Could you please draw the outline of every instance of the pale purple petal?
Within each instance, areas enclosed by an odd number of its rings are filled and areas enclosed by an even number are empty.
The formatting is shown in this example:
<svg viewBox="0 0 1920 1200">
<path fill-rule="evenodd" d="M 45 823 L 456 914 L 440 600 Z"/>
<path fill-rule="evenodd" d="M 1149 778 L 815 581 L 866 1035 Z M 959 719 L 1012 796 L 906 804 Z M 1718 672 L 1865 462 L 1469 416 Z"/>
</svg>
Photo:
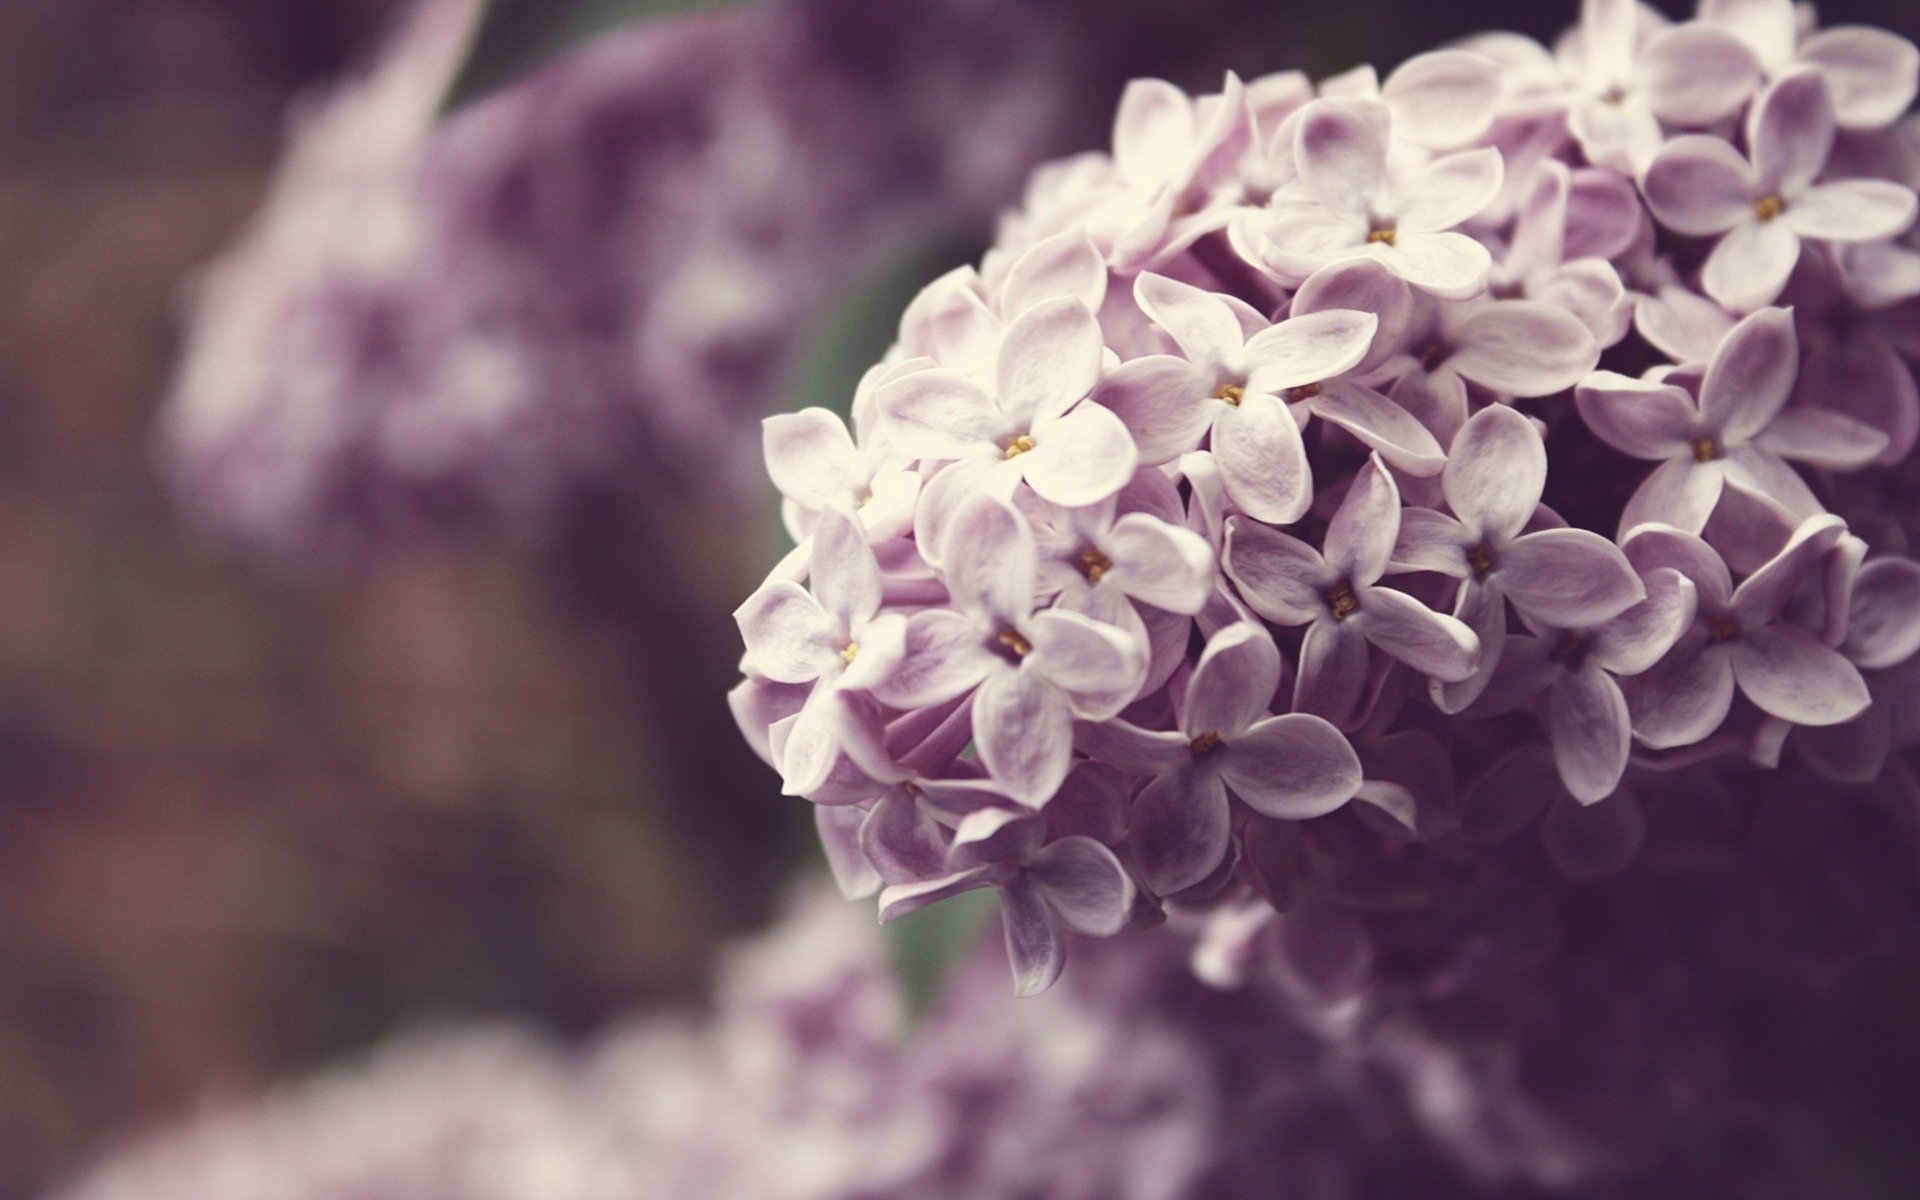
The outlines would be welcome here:
<svg viewBox="0 0 1920 1200">
<path fill-rule="evenodd" d="M 1326 613 L 1325 592 L 1340 579 L 1317 551 L 1298 539 L 1254 522 L 1234 518 L 1227 523 L 1225 569 L 1249 606 L 1268 619 L 1282 625 L 1303 625 Z"/>
<path fill-rule="evenodd" d="M 1119 518 L 1108 533 L 1107 544 L 1112 562 L 1105 578 L 1127 595 L 1145 604 L 1174 613 L 1193 614 L 1203 608 L 1214 586 L 1214 561 L 1211 549 L 1201 536 L 1147 513 L 1135 512 Z"/>
<path fill-rule="evenodd" d="M 1623 510 L 1619 531 L 1623 535 L 1644 524 L 1655 522 L 1668 523 L 1689 533 L 1696 533 L 1703 529 L 1719 501 L 1725 482 L 1725 473 L 1715 464 L 1698 464 L 1688 455 L 1667 460 L 1647 476 Z"/>
<path fill-rule="evenodd" d="M 1789 603 L 1800 589 L 1813 582 L 1824 559 L 1840 542 L 1846 531 L 1845 522 L 1829 513 L 1806 519 L 1796 528 L 1786 544 L 1769 560 L 1749 575 L 1733 593 L 1729 606 L 1738 616 L 1742 626 L 1751 629 L 1770 623 Z"/>
<path fill-rule="evenodd" d="M 989 868 L 983 866 L 971 868 L 937 880 L 886 887 L 880 894 L 878 902 L 880 921 L 889 922 L 956 895 L 990 885 Z"/>
<path fill-rule="evenodd" d="M 1197 369 L 1184 359 L 1167 355 L 1153 355 L 1124 362 L 1101 381 L 1094 394 L 1095 402 L 1117 415 L 1132 435 L 1142 464 L 1152 466 L 1169 462 L 1198 446 L 1212 422 L 1217 402 L 1210 397 L 1208 384 Z"/>
<path fill-rule="evenodd" d="M 1840 413 L 1809 407 L 1795 407 L 1781 410 L 1755 440 L 1756 444 L 1782 458 L 1831 469 L 1856 470 L 1870 464 L 1886 450 L 1889 439 L 1884 432 Z"/>
<path fill-rule="evenodd" d="M 1576 389 L 1575 400 L 1583 422 L 1598 437 L 1620 451 L 1637 458 L 1658 461 L 1686 452 L 1696 416 L 1695 407 L 1684 392 L 1670 385 L 1636 379 L 1605 370 L 1592 375 Z"/>
<path fill-rule="evenodd" d="M 858 690 L 869 690 L 879 687 L 889 679 L 905 657 L 908 615 L 898 612 L 885 612 L 864 623 L 857 633 L 857 641 L 851 641 L 842 652 L 843 659 L 850 659 L 840 679 L 840 686 Z"/>
<path fill-rule="evenodd" d="M 1328 385 L 1306 403 L 1314 416 L 1341 427 L 1395 468 L 1414 476 L 1427 477 L 1441 472 L 1447 457 L 1433 433 L 1407 410 L 1375 390 L 1347 381 L 1338 381 Z"/>
<path fill-rule="evenodd" d="M 1442 477 L 1446 499 L 1471 539 L 1493 538 L 1503 542 L 1518 535 L 1536 509 L 1548 475 L 1547 451 L 1533 423 L 1514 409 L 1497 403 L 1483 410 L 1468 421 L 1455 438 Z"/>
<path fill-rule="evenodd" d="M 934 609 L 916 613 L 908 618 L 903 659 L 884 681 L 872 688 L 880 700 L 895 707 L 913 709 L 938 704 L 967 693 L 1003 663 L 987 646 L 980 630 L 968 617 L 950 610 Z"/>
<path fill-rule="evenodd" d="M 968 501 L 948 526 L 942 560 L 946 569 L 946 585 L 959 609 L 1005 621 L 1021 618 L 1032 610 L 1036 587 L 1036 550 L 1031 527 L 1014 507 L 995 498 L 981 496 Z"/>
<path fill-rule="evenodd" d="M 805 589 L 788 579 L 765 584 L 733 613 L 748 653 L 748 665 L 760 675 L 780 683 L 803 683 L 816 678 L 840 655 L 842 638 L 837 623 Z"/>
<path fill-rule="evenodd" d="M 836 506 L 823 509 L 815 526 L 810 564 L 810 586 L 821 607 L 837 621 L 840 631 L 857 630 L 879 610 L 882 599 L 882 582 L 879 566 L 861 523 L 847 511 Z"/>
<path fill-rule="evenodd" d="M 1799 365 L 1798 343 L 1790 310 L 1775 308 L 1754 313 L 1736 326 L 1713 359 L 1701 388 L 1700 403 L 1704 419 L 1732 439 L 1750 438 L 1761 431 L 1778 414 L 1792 392 Z"/>
<path fill-rule="evenodd" d="M 860 847 L 859 833 L 867 814 L 856 807 L 815 805 L 813 811 L 815 825 L 831 875 L 844 898 L 854 900 L 871 896 L 881 888 L 883 882 Z"/>
<path fill-rule="evenodd" d="M 1057 980 L 1064 966 L 1066 952 L 1063 938 L 1037 883 L 1023 876 L 1001 889 L 1001 914 L 1007 954 L 1014 978 L 1016 997 L 1032 997 L 1044 992 Z"/>
<path fill-rule="evenodd" d="M 1134 698 L 1146 675 L 1146 647 L 1120 629 L 1064 609 L 1053 609 L 1034 615 L 1026 631 L 1032 642 L 1023 673 L 1038 673 L 1068 694 L 1075 715 L 1090 719 L 1108 719 Z"/>
<path fill-rule="evenodd" d="M 1710 254 L 1702 272 L 1702 285 L 1711 298 L 1730 310 L 1744 312 L 1772 303 L 1781 294 L 1801 254 L 1800 238 L 1784 220 L 1764 222 L 1751 221 L 1738 225 L 1721 240 Z"/>
<path fill-rule="evenodd" d="M 1191 152 L 1193 117 L 1191 101 L 1183 91 L 1162 79 L 1133 79 L 1124 90 L 1118 106 L 1112 135 L 1113 157 L 1123 177 L 1136 186 L 1150 187 L 1162 180 Z"/>
<path fill-rule="evenodd" d="M 1504 164 L 1499 150 L 1490 146 L 1440 157 L 1421 171 L 1409 188 L 1399 213 L 1398 230 L 1402 235 L 1437 233 L 1455 228 L 1483 212 L 1499 194 L 1504 178 Z"/>
<path fill-rule="evenodd" d="M 1187 768 L 1151 780 L 1133 802 L 1128 836 L 1148 885 L 1157 894 L 1169 896 L 1193 885 L 1211 874 L 1225 858 L 1230 848 L 1230 813 L 1225 786 L 1214 772 Z"/>
<path fill-rule="evenodd" d="M 1920 651 L 1920 564 L 1905 558 L 1878 558 L 1863 564 L 1854 580 L 1844 653 L 1863 669 L 1882 669 L 1898 665 Z"/>
<path fill-rule="evenodd" d="M 1121 719 L 1096 722 L 1076 722 L 1074 729 L 1074 743 L 1076 748 L 1094 760 L 1132 775 L 1149 776 L 1159 775 L 1187 762 L 1189 755 L 1189 738 L 1178 732 L 1143 730 Z"/>
<path fill-rule="evenodd" d="M 1358 471 L 1326 531 L 1323 551 L 1327 565 L 1358 588 L 1371 584 L 1384 573 L 1398 536 L 1400 516 L 1400 495 L 1390 473 L 1373 458 Z"/>
<path fill-rule="evenodd" d="M 1475 540 L 1457 520 L 1431 509 L 1410 507 L 1402 510 L 1400 530 L 1391 559 L 1391 566 L 1397 571 L 1433 571 L 1456 578 L 1464 578 L 1472 572 L 1465 551 Z"/>
<path fill-rule="evenodd" d="M 1094 403 L 1084 403 L 1065 415 L 1036 426 L 1033 435 L 1035 447 L 1014 459 L 1029 486 L 1044 499 L 1064 507 L 1079 507 L 1095 504 L 1117 493 L 1133 476 L 1138 464 L 1138 452 L 1125 424 L 1114 413 Z"/>
<path fill-rule="evenodd" d="M 1336 213 L 1365 213 L 1385 186 L 1387 151 L 1380 123 L 1370 117 L 1360 103 L 1320 100 L 1303 110 L 1296 133 L 1295 156 L 1302 180 L 1322 205 Z"/>
<path fill-rule="evenodd" d="M 1380 262 L 1368 259 L 1353 259 L 1320 269 L 1307 278 L 1296 293 L 1289 311 L 1295 317 L 1335 310 L 1353 310 L 1378 316 L 1378 326 L 1371 351 L 1355 370 L 1371 370 L 1398 350 L 1414 315 L 1412 293 L 1406 283 Z"/>
<path fill-rule="evenodd" d="M 1173 339 L 1187 360 L 1201 367 L 1215 369 L 1237 356 L 1245 341 L 1240 324 L 1225 297 L 1179 281 L 1151 273 L 1142 273 L 1135 281 L 1134 296 L 1141 310 Z"/>
<path fill-rule="evenodd" d="M 1352 620 L 1341 622 L 1323 619 L 1308 626 L 1301 647 L 1293 706 L 1298 711 L 1323 717 L 1337 725 L 1344 726 L 1351 720 L 1366 685 L 1370 661 L 1365 637 Z"/>
<path fill-rule="evenodd" d="M 1444 682 L 1463 680 L 1475 672 L 1480 646 L 1479 639 L 1464 623 L 1453 617 L 1433 611 L 1406 594 L 1388 588 L 1368 588 L 1358 610 L 1346 623 L 1357 626 L 1369 642 L 1418 672 Z"/>
<path fill-rule="evenodd" d="M 853 440 L 840 418 L 829 410 L 816 407 L 766 418 L 762 426 L 763 452 L 769 476 L 781 495 L 807 508 L 821 508 L 830 503 L 851 498 L 860 480 L 860 464 Z"/>
<path fill-rule="evenodd" d="M 1256 812 L 1275 819 L 1304 820 L 1330 813 L 1354 797 L 1364 779 L 1360 762 L 1348 740 L 1322 717 L 1295 713 L 1263 719 L 1235 738 L 1222 752 L 1221 774 L 1231 791 Z"/>
<path fill-rule="evenodd" d="M 1814 33 L 1799 49 L 1799 60 L 1817 70 L 1828 83 L 1838 124 L 1851 129 L 1876 129 L 1892 124 L 1910 107 L 1920 84 L 1920 51 L 1908 40 L 1885 30 L 1850 25 Z"/>
<path fill-rule="evenodd" d="M 1647 598 L 1591 632 L 1593 661 L 1615 675 L 1630 676 L 1642 673 L 1659 661 L 1694 622 L 1698 593 L 1691 579 L 1674 569 L 1663 567 L 1651 570 L 1644 576 Z"/>
<path fill-rule="evenodd" d="M 1694 532 L 1670 526 L 1648 526 L 1635 530 L 1621 546 L 1629 561 L 1644 578 L 1661 569 L 1674 570 L 1695 585 L 1699 607 L 1708 611 L 1721 611 L 1730 606 L 1734 589 L 1729 570 L 1719 554 Z"/>
<path fill-rule="evenodd" d="M 1254 518 L 1279 524 L 1290 524 L 1304 515 L 1313 498 L 1310 471 L 1298 423 L 1282 402 L 1265 393 L 1247 392 L 1238 403 L 1224 406 L 1215 418 L 1212 448 L 1229 495 L 1237 506 Z"/>
<path fill-rule="evenodd" d="M 1760 66 L 1750 50 L 1734 37 L 1707 25 L 1692 24 L 1669 29 L 1650 40 L 1640 54 L 1637 66 L 1641 91 L 1652 110 L 1662 119 L 1672 124 L 1697 127 L 1711 124 L 1734 114 L 1754 94 L 1760 83 Z"/>
<path fill-rule="evenodd" d="M 1734 692 L 1734 674 L 1723 647 L 1709 646 L 1699 639 L 1684 639 L 1667 657 L 1646 672 L 1624 682 L 1636 738 L 1655 749 L 1692 745 L 1717 730 L 1728 714 Z"/>
<path fill-rule="evenodd" d="M 987 392 L 962 375 L 941 368 L 911 373 L 884 386 L 875 400 L 885 415 L 888 437 L 904 454 L 931 460 L 958 459 L 994 443 L 1000 435 L 1002 419 Z"/>
<path fill-rule="evenodd" d="M 881 798 L 867 814 L 859 830 L 859 845 L 867 860 L 886 884 L 905 884 L 943 876 L 947 873 L 947 842 L 939 826 L 906 789 L 894 789 Z"/>
<path fill-rule="evenodd" d="M 1572 387 L 1591 372 L 1599 359 L 1599 347 L 1592 332 L 1573 314 L 1540 302 L 1515 300 L 1490 302 L 1473 311 L 1456 331 L 1457 348 L 1447 365 L 1468 379 L 1503 395 L 1530 399 L 1553 394 Z"/>
<path fill-rule="evenodd" d="M 1213 733 L 1230 740 L 1268 712 L 1281 677 L 1282 665 L 1278 647 L 1262 627 L 1249 621 L 1226 626 L 1210 638 L 1187 684 L 1183 729 L 1191 738 Z"/>
<path fill-rule="evenodd" d="M 1125 926 L 1137 889 L 1112 851 L 1091 837 L 1076 835 L 1056 840 L 1027 861 L 1027 876 L 1040 888 L 1043 898 L 1067 929 L 1088 936 L 1105 937 L 1117 934 Z"/>
<path fill-rule="evenodd" d="M 1066 298 L 1041 303 L 1017 319 L 1007 330 L 1000 349 L 996 377 L 1000 408 L 1017 420 L 1031 422 L 1036 415 L 1059 414 L 1090 392 L 1099 376 L 1103 344 L 1099 326 L 1091 310 L 1077 300 Z"/>
<path fill-rule="evenodd" d="M 1742 693 L 1768 714 L 1799 725 L 1822 726 L 1837 724 L 1860 715 L 1871 699 L 1856 668 L 1844 656 L 1799 628 L 1776 625 L 1747 631 L 1732 643 L 1729 655 L 1733 672 Z"/>
<path fill-rule="evenodd" d="M 973 723 L 977 750 L 993 781 L 1012 797 L 1030 805 L 1041 805 L 1057 790 L 1069 771 L 1072 759 L 1072 717 L 1066 696 L 1042 675 L 1031 669 L 997 670 L 977 689 L 973 705 Z"/>
<path fill-rule="evenodd" d="M 1563 628 L 1583 628 L 1616 617 L 1646 597 L 1645 587 L 1619 548 L 1610 541 L 1585 529 L 1548 529 L 1521 537 L 1502 549 L 1497 567 L 1500 587 L 1520 612 L 1537 620 Z"/>
<path fill-rule="evenodd" d="M 1502 89 L 1498 64 L 1485 56 L 1461 50 L 1442 50 L 1410 58 L 1393 72 L 1381 89 L 1381 96 L 1393 113 L 1395 134 L 1422 146 L 1445 148 L 1463 145 L 1480 137 L 1494 120 Z"/>
<path fill-rule="evenodd" d="M 1630 720 L 1626 699 L 1612 677 L 1595 667 L 1566 672 L 1552 689 L 1549 707 L 1551 737 L 1558 774 L 1570 793 L 1581 802 L 1591 804 L 1612 794 L 1625 770 L 1631 743 Z"/>
<path fill-rule="evenodd" d="M 1043 302 L 1064 298 L 1076 300 L 1092 311 L 1099 310 L 1107 288 L 1107 263 L 1084 229 L 1074 227 L 1033 245 L 1014 262 L 1001 289 L 1001 311 L 1007 318 L 1015 318 Z"/>
<path fill-rule="evenodd" d="M 1380 260 L 1411 285 L 1445 299 L 1468 299 L 1484 291 L 1492 266 L 1492 257 L 1484 244 L 1466 235 L 1454 232 L 1433 233 L 1408 232 L 1398 235 L 1395 245 Z"/>
<path fill-rule="evenodd" d="M 1763 193 L 1795 197 L 1819 175 L 1830 155 L 1836 132 L 1832 101 L 1824 79 L 1817 72 L 1799 71 L 1777 81 L 1766 91 L 1749 116 L 1749 136 L 1756 179 Z"/>
<path fill-rule="evenodd" d="M 1723 233 L 1754 217 L 1750 204 L 1758 197 L 1751 167 L 1736 149 L 1720 138 L 1689 134 L 1666 143 L 1649 167 L 1641 185 L 1652 213 L 1661 224 L 1680 234 L 1699 237 Z"/>
<path fill-rule="evenodd" d="M 1867 242 L 1892 237 L 1904 232 L 1914 224 L 1917 198 L 1911 189 L 1889 181 L 1864 179 L 1835 182 L 1811 188 L 1792 199 L 1781 218 L 1800 237 L 1837 242 Z"/>
<path fill-rule="evenodd" d="M 1288 389 L 1331 379 L 1351 369 L 1367 355 L 1379 323 L 1375 315 L 1351 310 L 1332 310 L 1301 315 L 1281 322 L 1255 334 L 1245 345 L 1248 390 L 1276 394 Z"/>
</svg>

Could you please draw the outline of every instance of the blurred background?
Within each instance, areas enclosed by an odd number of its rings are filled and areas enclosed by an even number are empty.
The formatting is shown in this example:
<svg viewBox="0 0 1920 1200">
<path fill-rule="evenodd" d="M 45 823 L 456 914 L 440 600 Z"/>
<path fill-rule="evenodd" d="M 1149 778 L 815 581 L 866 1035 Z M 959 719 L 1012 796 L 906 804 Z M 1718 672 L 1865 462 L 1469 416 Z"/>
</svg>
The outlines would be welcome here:
<svg viewBox="0 0 1920 1200">
<path fill-rule="evenodd" d="M 513 1014 L 579 1034 L 634 1006 L 698 996 L 715 941 L 764 917 L 783 879 L 809 859 L 807 818 L 744 747 L 724 707 L 737 652 L 729 611 L 778 550 L 775 506 L 755 467 L 763 411 L 845 402 L 917 282 L 973 255 L 1037 161 L 1100 144 L 1123 81 L 1147 73 L 1205 88 L 1222 72 L 1390 64 L 1452 36 L 1496 26 L 1548 37 L 1576 17 L 1572 0 L 1352 0 L 1333 7 L 1274 0 L 799 0 L 657 15 L 647 27 L 579 40 L 664 4 L 633 0 L 480 5 L 464 0 L 0 0 L 0 1200 L 27 1196 L 114 1140 L 434 1018 Z M 1825 21 L 1865 20 L 1920 37 L 1911 0 L 1823 4 Z"/>
</svg>

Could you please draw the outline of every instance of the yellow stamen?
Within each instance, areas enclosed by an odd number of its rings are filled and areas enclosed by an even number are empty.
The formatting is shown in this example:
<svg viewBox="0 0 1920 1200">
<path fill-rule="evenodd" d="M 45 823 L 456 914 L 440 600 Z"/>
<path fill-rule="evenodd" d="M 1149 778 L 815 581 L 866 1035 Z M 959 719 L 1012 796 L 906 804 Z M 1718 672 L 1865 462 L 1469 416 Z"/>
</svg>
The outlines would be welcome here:
<svg viewBox="0 0 1920 1200">
<path fill-rule="evenodd" d="M 1009 629 L 998 634 L 998 640 L 1012 651 L 1016 656 L 1024 658 L 1032 652 L 1032 644 L 1017 631 Z"/>
<path fill-rule="evenodd" d="M 1783 214 L 1787 207 L 1785 201 L 1777 195 L 1769 195 L 1753 202 L 1751 206 L 1761 223 L 1769 223 Z"/>
<path fill-rule="evenodd" d="M 840 656 L 845 664 L 851 665 L 858 656 L 859 647 L 857 642 L 849 642 L 840 652 Z"/>
<path fill-rule="evenodd" d="M 1033 438 L 1028 435 L 1020 435 L 1008 442 L 1004 450 L 1004 458 L 1010 460 L 1034 449 L 1036 444 Z"/>
<path fill-rule="evenodd" d="M 1323 391 L 1321 384 L 1315 383 L 1291 389 L 1288 393 L 1288 400 L 1295 402 L 1305 401 L 1320 396 Z"/>
<path fill-rule="evenodd" d="M 1231 406 L 1239 406 L 1244 396 L 1244 388 L 1238 385 L 1230 384 L 1223 384 L 1212 394 L 1214 399 L 1223 400 Z"/>
<path fill-rule="evenodd" d="M 1493 568 L 1492 556 L 1484 545 L 1475 545 L 1467 550 L 1465 556 L 1469 566 L 1476 578 L 1484 578 Z"/>
<path fill-rule="evenodd" d="M 1386 227 L 1371 230 L 1368 235 L 1367 240 L 1369 244 L 1379 244 L 1392 247 L 1396 245 L 1397 231 L 1394 227 Z"/>
<path fill-rule="evenodd" d="M 1090 583 L 1098 584 L 1113 565 L 1111 559 L 1096 548 L 1090 547 L 1081 552 L 1079 559 L 1083 573 Z"/>
<path fill-rule="evenodd" d="M 1360 606 L 1355 592 L 1350 583 L 1342 582 L 1333 587 L 1325 596 L 1332 617 L 1337 621 L 1346 619 L 1358 610 Z"/>
<path fill-rule="evenodd" d="M 1213 752 L 1219 748 L 1222 742 L 1220 735 L 1214 731 L 1208 731 L 1190 740 L 1190 752 L 1195 757 L 1202 757 Z"/>
<path fill-rule="evenodd" d="M 1715 439 L 1708 437 L 1700 437 L 1692 440 L 1690 444 L 1693 457 L 1696 463 L 1705 464 L 1720 458 L 1720 447 Z"/>
</svg>

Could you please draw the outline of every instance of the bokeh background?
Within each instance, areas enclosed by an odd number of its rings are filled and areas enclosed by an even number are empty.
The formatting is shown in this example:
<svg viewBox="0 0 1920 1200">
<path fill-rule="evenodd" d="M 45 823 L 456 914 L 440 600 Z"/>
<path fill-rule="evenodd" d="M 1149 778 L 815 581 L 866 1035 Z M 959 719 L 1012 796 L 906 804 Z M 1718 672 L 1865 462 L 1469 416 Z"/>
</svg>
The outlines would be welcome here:
<svg viewBox="0 0 1920 1200">
<path fill-rule="evenodd" d="M 689 41 L 751 44 L 724 69 L 594 46 L 600 62 L 564 169 L 595 204 L 547 212 L 524 265 L 539 300 L 571 222 L 611 284 L 572 305 L 487 310 L 492 335 L 528 339 L 539 362 L 575 323 L 615 346 L 639 329 L 664 342 L 636 377 L 600 389 L 641 416 L 590 436 L 602 458 L 531 492 L 431 485 L 387 494 L 368 460 L 330 484 L 324 513 L 258 520 L 220 447 L 182 452 L 179 414 L 221 390 L 220 364 L 182 374 L 208 265 L 254 223 L 290 139 L 393 39 L 408 11 L 398 0 L 0 0 L 0 1200 L 27 1196 L 122 1137 L 436 1019 L 511 1014 L 575 1035 L 641 1005 L 698 996 L 718 938 L 758 922 L 808 853 L 804 816 L 743 747 L 723 704 L 736 653 L 729 610 L 775 549 L 773 499 L 750 479 L 759 411 L 843 398 L 887 335 L 905 283 L 974 250 L 1035 161 L 1100 143 L 1122 81 L 1144 73 L 1204 86 L 1221 72 L 1389 64 L 1455 35 L 1496 26 L 1547 37 L 1574 18 L 1572 2 L 1353 0 L 1336 5 L 1228 0 L 789 0 L 730 11 Z M 450 118 L 511 126 L 500 113 L 571 95 L 566 56 Z M 361 396 L 359 376 L 304 392 L 317 362 L 261 348 L 299 405 Z M 1920 38 L 1912 0 L 1852 0 L 1822 5 L 1825 21 L 1866 20 Z M 535 180 L 553 129 L 470 136 Z M 390 163 L 441 153 L 396 108 Z M 482 90 L 545 53 L 509 38 Z M 298 446 L 283 439 L 254 467 L 270 481 L 298 468 Z M 860 122 L 754 119 L 799 96 L 802 116 L 860 111 Z M 917 119 L 984 131 L 956 149 L 910 123 Z M 621 259 L 660 227 L 683 254 Z M 570 422 L 578 394 L 548 379 L 550 409 Z M 425 72 L 422 95 L 441 87 L 427 54 L 383 70 Z M 474 471 L 493 482 L 528 467 L 484 459 Z M 678 188 L 655 158 L 707 187 Z"/>
</svg>

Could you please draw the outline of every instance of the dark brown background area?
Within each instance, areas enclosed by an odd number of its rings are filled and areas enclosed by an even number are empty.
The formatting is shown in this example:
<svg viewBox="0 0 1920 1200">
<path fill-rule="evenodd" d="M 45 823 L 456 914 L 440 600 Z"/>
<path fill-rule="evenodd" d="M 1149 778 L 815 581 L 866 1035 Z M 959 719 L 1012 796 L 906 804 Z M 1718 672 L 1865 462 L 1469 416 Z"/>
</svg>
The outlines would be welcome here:
<svg viewBox="0 0 1920 1200">
<path fill-rule="evenodd" d="M 425 1016 L 514 1011 L 577 1030 L 635 1004 L 694 991 L 715 937 L 762 912 L 790 836 L 770 778 L 749 772 L 718 698 L 731 652 L 725 611 L 689 616 L 716 580 L 661 580 L 662 533 L 635 525 L 631 554 L 534 544 L 483 531 L 317 578 L 251 563 L 183 534 L 156 480 L 149 426 L 169 376 L 180 288 L 228 240 L 253 209 L 278 150 L 287 100 L 349 61 L 389 17 L 392 0 L 0 0 L 0 1200 L 23 1196 L 110 1135 L 165 1119 L 205 1095 L 257 1086 Z M 1396 61 L 1459 32 L 1499 25 L 1545 34 L 1573 19 L 1573 4 L 1367 0 L 1283 8 L 1293 36 L 1231 53 L 1241 68 Z M 1920 33 L 1911 0 L 1858 0 L 1825 13 Z M 694 563 L 720 531 L 693 526 L 664 548 L 665 561 Z M 612 586 L 587 592 L 563 563 Z M 635 611 L 658 624 L 636 636 Z"/>
</svg>

